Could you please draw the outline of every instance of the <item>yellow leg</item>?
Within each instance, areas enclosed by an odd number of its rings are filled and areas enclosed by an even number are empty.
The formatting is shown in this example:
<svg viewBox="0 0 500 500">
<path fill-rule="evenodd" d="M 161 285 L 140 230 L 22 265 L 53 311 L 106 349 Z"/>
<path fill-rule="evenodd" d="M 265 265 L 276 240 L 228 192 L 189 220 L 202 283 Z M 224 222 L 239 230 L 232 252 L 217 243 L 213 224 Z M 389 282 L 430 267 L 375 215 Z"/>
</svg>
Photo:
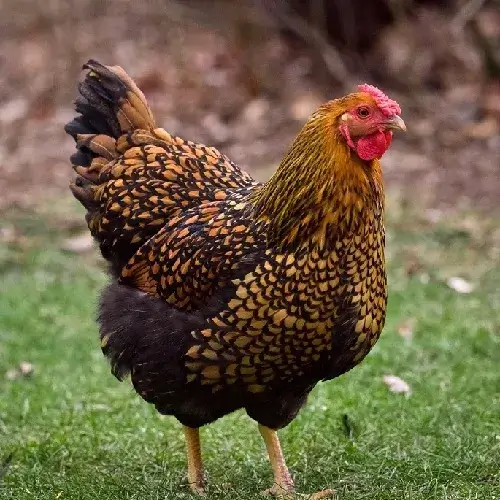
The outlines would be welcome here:
<svg viewBox="0 0 500 500">
<path fill-rule="evenodd" d="M 294 499 L 294 485 L 293 480 L 287 468 L 279 440 L 276 430 L 274 430 L 259 424 L 259 430 L 265 443 L 271 465 L 273 470 L 274 478 L 274 483 L 273 487 L 263 492 L 265 494 L 271 494 L 276 496 L 280 499 Z M 330 497 L 334 494 L 334 490 L 328 489 L 309 495 L 299 495 L 311 500 L 318 500 Z"/>
<path fill-rule="evenodd" d="M 273 487 L 263 493 L 285 497 L 294 491 L 294 484 L 285 462 L 278 436 L 276 431 L 267 427 L 263 426 L 259 424 L 259 430 L 263 438 L 274 474 L 274 483 Z"/>
<path fill-rule="evenodd" d="M 184 426 L 184 431 L 186 440 L 187 454 L 188 484 L 193 492 L 199 495 L 205 495 L 204 486 L 204 480 L 199 433 L 199 429 L 196 429 Z"/>
</svg>

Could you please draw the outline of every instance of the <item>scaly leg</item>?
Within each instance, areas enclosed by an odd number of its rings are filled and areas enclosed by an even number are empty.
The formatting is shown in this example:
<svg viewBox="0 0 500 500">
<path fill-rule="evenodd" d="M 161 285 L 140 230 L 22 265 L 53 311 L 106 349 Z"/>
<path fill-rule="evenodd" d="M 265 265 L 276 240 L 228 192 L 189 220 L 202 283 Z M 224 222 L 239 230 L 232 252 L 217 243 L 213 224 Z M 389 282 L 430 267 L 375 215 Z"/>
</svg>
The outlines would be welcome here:
<svg viewBox="0 0 500 500">
<path fill-rule="evenodd" d="M 278 496 L 286 496 L 294 491 L 294 484 L 285 462 L 278 436 L 276 431 L 274 430 L 259 424 L 259 429 L 265 444 L 274 475 L 274 486 L 263 493 L 268 494 L 272 494 Z"/>
<path fill-rule="evenodd" d="M 274 430 L 259 424 L 259 430 L 265 443 L 271 465 L 273 470 L 274 478 L 274 483 L 273 487 L 263 492 L 265 494 L 271 494 L 280 499 L 294 499 L 294 485 L 293 480 L 287 468 L 279 440 L 276 430 Z M 300 495 L 310 500 L 318 500 L 332 496 L 334 491 L 329 489 L 309 495 Z"/>
<path fill-rule="evenodd" d="M 191 428 L 184 425 L 184 431 L 186 440 L 187 454 L 188 483 L 193 493 L 200 495 L 205 495 L 204 486 L 204 480 L 199 433 L 199 429 Z"/>
</svg>

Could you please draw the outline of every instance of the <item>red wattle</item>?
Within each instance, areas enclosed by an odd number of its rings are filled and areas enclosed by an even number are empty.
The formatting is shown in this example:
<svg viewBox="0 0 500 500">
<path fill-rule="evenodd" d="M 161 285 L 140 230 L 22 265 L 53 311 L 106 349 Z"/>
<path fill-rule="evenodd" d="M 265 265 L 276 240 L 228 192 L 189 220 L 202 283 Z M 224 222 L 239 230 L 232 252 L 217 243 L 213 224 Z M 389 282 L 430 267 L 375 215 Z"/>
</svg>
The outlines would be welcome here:
<svg viewBox="0 0 500 500">
<path fill-rule="evenodd" d="M 390 145 L 392 140 L 392 131 L 385 131 L 378 131 L 372 134 L 359 139 L 356 144 L 356 151 L 359 157 L 364 160 L 380 159 Z"/>
</svg>

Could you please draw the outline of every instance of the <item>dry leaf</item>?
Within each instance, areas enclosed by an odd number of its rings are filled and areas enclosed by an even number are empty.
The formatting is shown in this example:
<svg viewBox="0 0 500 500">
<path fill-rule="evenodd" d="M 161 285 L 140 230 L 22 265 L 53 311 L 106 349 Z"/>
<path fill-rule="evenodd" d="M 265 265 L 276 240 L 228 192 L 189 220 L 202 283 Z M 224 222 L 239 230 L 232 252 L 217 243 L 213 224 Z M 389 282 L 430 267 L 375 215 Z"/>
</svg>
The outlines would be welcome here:
<svg viewBox="0 0 500 500">
<path fill-rule="evenodd" d="M 34 366 L 31 363 L 24 361 L 20 363 L 19 368 L 19 372 L 24 376 L 28 376 L 32 374 L 34 370 Z"/>
<path fill-rule="evenodd" d="M 430 280 L 430 276 L 426 273 L 421 273 L 419 277 L 419 281 L 424 285 L 429 284 Z"/>
<path fill-rule="evenodd" d="M 19 373 L 17 370 L 13 369 L 6 372 L 6 379 L 10 381 L 12 381 L 18 378 L 19 374 Z"/>
<path fill-rule="evenodd" d="M 413 337 L 414 323 L 415 323 L 414 319 L 410 318 L 409 318 L 400 323 L 397 327 L 397 331 L 400 336 L 409 341 L 411 341 Z"/>
<path fill-rule="evenodd" d="M 0 241 L 4 243 L 12 243 L 15 241 L 16 237 L 16 232 L 14 226 L 6 226 L 1 228 L 0 229 Z"/>
<path fill-rule="evenodd" d="M 469 136 L 476 139 L 487 139 L 496 136 L 500 131 L 500 127 L 498 121 L 492 117 L 490 117 L 478 122 L 471 125 L 466 128 L 465 133 Z"/>
<path fill-rule="evenodd" d="M 6 376 L 7 380 L 13 381 L 21 377 L 28 377 L 32 374 L 34 370 L 34 366 L 29 362 L 23 361 L 14 369 L 7 371 Z"/>
<path fill-rule="evenodd" d="M 447 284 L 450 288 L 460 293 L 467 294 L 473 291 L 474 287 L 471 283 L 462 278 L 458 277 L 452 277 L 448 279 Z"/>
<path fill-rule="evenodd" d="M 389 390 L 394 393 L 401 393 L 409 395 L 411 392 L 410 386 L 401 378 L 393 375 L 384 375 L 383 378 L 384 383 L 388 386 Z"/>
<path fill-rule="evenodd" d="M 0 122 L 4 123 L 9 124 L 18 120 L 22 119 L 26 115 L 28 108 L 28 102 L 23 98 L 15 98 L 10 100 L 3 104 L 0 108 Z"/>
<path fill-rule="evenodd" d="M 63 242 L 62 247 L 65 250 L 76 253 L 85 253 L 93 248 L 93 241 L 92 236 L 88 233 L 83 233 L 81 234 L 67 239 Z"/>
</svg>

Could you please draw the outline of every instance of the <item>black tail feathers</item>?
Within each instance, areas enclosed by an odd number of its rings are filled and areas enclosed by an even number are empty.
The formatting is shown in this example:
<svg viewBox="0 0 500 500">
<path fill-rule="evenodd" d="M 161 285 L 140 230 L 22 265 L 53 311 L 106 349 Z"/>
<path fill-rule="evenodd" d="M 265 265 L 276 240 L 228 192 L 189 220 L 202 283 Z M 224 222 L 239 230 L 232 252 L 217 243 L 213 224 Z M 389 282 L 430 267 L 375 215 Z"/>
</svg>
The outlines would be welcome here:
<svg viewBox="0 0 500 500">
<path fill-rule="evenodd" d="M 65 131 L 75 139 L 77 152 L 70 157 L 73 167 L 77 174 L 70 187 L 73 194 L 87 210 L 86 220 L 92 234 L 99 243 L 103 256 L 119 268 L 134 252 L 139 243 L 130 245 L 134 234 L 123 235 L 123 228 L 127 226 L 129 216 L 108 210 L 111 200 L 115 202 L 113 208 L 119 207 L 122 200 L 114 197 L 119 190 L 118 185 L 127 190 L 133 189 L 135 181 L 124 187 L 123 181 L 109 178 L 109 168 L 112 161 L 119 158 L 124 152 L 117 145 L 122 137 L 122 144 L 127 149 L 133 141 L 129 141 L 138 131 L 150 133 L 155 127 L 154 118 L 143 94 L 123 69 L 117 66 L 105 66 L 91 59 L 84 67 L 84 77 L 78 86 L 79 95 L 75 102 L 78 116 L 65 126 Z"/>
<path fill-rule="evenodd" d="M 87 167 L 95 157 L 102 156 L 102 148 L 97 147 L 98 151 L 94 151 L 92 139 L 98 136 L 106 136 L 115 140 L 122 135 L 137 129 L 152 130 L 155 126 L 154 119 L 144 95 L 133 81 L 120 66 L 105 66 L 93 60 L 89 60 L 82 68 L 88 72 L 78 86 L 79 95 L 75 102 L 76 111 L 81 115 L 74 119 L 65 126 L 65 131 L 75 139 L 78 151 L 71 158 L 73 165 Z"/>
</svg>

